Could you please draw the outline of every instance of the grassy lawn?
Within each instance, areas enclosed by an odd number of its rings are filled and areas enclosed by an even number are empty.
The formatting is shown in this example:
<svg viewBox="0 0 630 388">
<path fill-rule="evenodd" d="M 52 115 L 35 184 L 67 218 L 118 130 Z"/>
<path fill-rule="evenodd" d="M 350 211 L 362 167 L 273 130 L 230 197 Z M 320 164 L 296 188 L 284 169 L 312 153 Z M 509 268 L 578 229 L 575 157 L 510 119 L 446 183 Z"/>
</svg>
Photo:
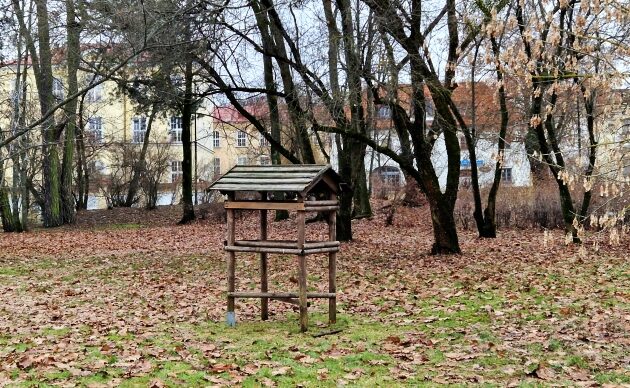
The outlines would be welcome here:
<svg viewBox="0 0 630 388">
<path fill-rule="evenodd" d="M 426 256 L 431 242 L 427 228 L 406 225 L 385 227 L 379 218 L 356 223 L 356 241 L 343 245 L 339 260 L 339 320 L 333 327 L 328 327 L 325 302 L 312 302 L 309 333 L 299 334 L 295 306 L 270 301 L 270 321 L 260 322 L 258 302 L 237 300 L 237 327 L 225 326 L 225 265 L 221 250 L 223 224 L 198 224 L 184 227 L 127 225 L 78 231 L 70 229 L 0 236 L 0 386 L 206 386 L 210 385 L 277 386 L 420 386 L 451 385 L 528 386 L 600 384 L 630 385 L 630 265 L 628 246 L 610 247 L 601 244 L 599 252 L 578 253 L 578 248 L 555 244 L 542 244 L 542 232 L 506 231 L 495 241 L 482 241 L 462 232 L 464 255 L 449 257 Z M 280 291 L 295 290 L 295 258 L 276 255 L 270 262 L 270 287 Z M 237 267 L 238 289 L 256 290 L 258 268 L 255 256 L 241 255 Z M 325 290 L 325 259 L 315 256 L 309 263 L 309 280 L 314 290 Z M 272 234 L 283 236 L 291 232 L 292 223 L 272 224 Z M 322 225 L 311 224 L 310 235 L 324 234 Z M 255 234 L 254 222 L 245 222 L 244 234 Z M 342 331 L 318 337 L 312 336 L 334 329 Z"/>
</svg>

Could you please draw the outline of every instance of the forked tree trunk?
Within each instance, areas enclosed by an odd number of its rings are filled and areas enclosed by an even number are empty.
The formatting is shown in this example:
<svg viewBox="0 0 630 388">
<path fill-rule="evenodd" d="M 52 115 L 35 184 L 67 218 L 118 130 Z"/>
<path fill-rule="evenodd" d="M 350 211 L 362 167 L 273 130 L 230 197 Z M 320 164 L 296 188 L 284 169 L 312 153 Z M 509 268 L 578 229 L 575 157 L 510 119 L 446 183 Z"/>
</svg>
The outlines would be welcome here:
<svg viewBox="0 0 630 388">
<path fill-rule="evenodd" d="M 434 237 L 434 243 L 431 250 L 431 254 L 452 254 L 461 253 L 459 245 L 455 221 L 452 208 L 446 204 L 445 204 L 443 200 L 429 199 Z"/>
</svg>

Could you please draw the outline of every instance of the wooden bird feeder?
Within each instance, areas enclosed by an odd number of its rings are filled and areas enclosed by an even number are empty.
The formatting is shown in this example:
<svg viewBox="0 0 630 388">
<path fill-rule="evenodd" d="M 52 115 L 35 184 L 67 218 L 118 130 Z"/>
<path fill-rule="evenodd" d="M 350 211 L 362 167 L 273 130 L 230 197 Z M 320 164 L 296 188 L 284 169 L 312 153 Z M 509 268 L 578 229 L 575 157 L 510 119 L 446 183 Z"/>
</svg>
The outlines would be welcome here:
<svg viewBox="0 0 630 388">
<path fill-rule="evenodd" d="M 299 306 L 301 332 L 306 331 L 308 327 L 307 298 L 323 298 L 329 301 L 329 323 L 336 323 L 336 257 L 340 245 L 336 238 L 336 211 L 340 208 L 337 197 L 342 187 L 339 176 L 330 165 L 298 165 L 240 166 L 231 169 L 220 178 L 211 184 L 209 190 L 217 190 L 226 195 L 225 207 L 227 212 L 227 237 L 224 248 L 227 253 L 227 323 L 231 326 L 236 325 L 235 306 L 235 298 L 261 298 L 261 319 L 268 320 L 268 304 L 270 299 L 291 303 Z M 268 275 L 267 268 L 268 254 L 297 254 L 299 292 L 269 292 L 268 287 Z M 236 292 L 235 287 L 235 261 L 237 252 L 260 253 L 260 292 Z M 297 212 L 297 240 L 267 240 L 267 210 L 284 210 Z M 327 293 L 315 292 L 307 292 L 307 255 L 328 253 L 328 269 L 329 285 Z M 260 232 L 258 240 L 235 240 L 235 213 L 237 209 L 250 210 L 260 210 Z M 328 224 L 328 241 L 305 241 L 305 216 L 307 212 L 320 212 L 325 214 Z M 249 200 L 237 199 L 238 192 L 245 193 L 259 192 L 259 199 Z M 273 200 L 278 196 L 269 196 L 270 193 L 285 193 L 285 200 Z"/>
</svg>

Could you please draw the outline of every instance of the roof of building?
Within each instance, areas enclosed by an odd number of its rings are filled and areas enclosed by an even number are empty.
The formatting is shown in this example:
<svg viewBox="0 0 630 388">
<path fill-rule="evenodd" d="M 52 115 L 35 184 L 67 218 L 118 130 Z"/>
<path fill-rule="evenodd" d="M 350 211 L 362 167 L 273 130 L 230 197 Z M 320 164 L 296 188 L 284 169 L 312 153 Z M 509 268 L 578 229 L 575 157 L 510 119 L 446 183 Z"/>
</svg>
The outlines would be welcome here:
<svg viewBox="0 0 630 388">
<path fill-rule="evenodd" d="M 339 193 L 342 189 L 341 179 L 330 165 L 312 165 L 281 165 L 253 166 L 237 165 L 211 184 L 208 190 L 217 190 L 223 193 L 248 191 L 265 192 L 294 192 L 304 197 L 310 192 L 316 189 L 324 189 L 330 192 Z"/>
</svg>

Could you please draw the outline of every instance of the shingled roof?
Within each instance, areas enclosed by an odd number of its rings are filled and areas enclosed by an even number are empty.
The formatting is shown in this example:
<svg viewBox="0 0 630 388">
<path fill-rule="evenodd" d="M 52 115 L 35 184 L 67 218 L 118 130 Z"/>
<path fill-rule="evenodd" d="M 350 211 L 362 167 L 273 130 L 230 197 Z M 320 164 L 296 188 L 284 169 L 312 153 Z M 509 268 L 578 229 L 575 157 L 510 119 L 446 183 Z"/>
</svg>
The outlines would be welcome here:
<svg viewBox="0 0 630 388">
<path fill-rule="evenodd" d="M 273 192 L 295 192 L 304 196 L 321 183 L 326 186 L 328 190 L 337 193 L 341 191 L 341 181 L 339 176 L 330 165 L 281 165 L 251 166 L 237 165 L 211 184 L 208 190 L 217 190 L 223 193 L 242 191 Z"/>
</svg>

